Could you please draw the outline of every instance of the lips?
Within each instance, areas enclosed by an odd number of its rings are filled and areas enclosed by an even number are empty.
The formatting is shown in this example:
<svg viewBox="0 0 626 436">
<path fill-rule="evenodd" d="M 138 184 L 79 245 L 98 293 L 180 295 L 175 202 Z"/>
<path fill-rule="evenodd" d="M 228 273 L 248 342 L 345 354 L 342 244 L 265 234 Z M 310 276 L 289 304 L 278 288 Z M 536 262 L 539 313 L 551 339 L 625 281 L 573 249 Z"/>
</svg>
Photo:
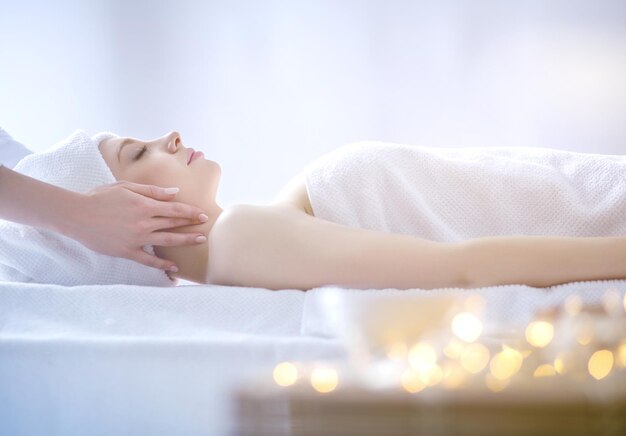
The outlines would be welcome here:
<svg viewBox="0 0 626 436">
<path fill-rule="evenodd" d="M 189 157 L 188 164 L 189 166 L 191 162 L 197 158 L 204 156 L 202 152 L 200 151 L 196 151 L 192 149 L 192 151 Z"/>
</svg>

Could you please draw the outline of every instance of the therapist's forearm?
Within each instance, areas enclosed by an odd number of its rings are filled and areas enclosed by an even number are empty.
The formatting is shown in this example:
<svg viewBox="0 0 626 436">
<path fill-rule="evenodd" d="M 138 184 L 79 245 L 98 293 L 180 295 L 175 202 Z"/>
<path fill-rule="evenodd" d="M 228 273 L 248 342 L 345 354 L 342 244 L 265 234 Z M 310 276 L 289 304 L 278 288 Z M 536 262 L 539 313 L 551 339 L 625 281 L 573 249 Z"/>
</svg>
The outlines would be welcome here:
<svg viewBox="0 0 626 436">
<path fill-rule="evenodd" d="M 612 279 L 626 279 L 626 237 L 554 237 L 532 236 L 510 236 L 481 238 L 464 241 L 469 287 L 478 287 L 505 284 L 524 284 L 536 287 L 544 287 L 576 281 Z"/>
<path fill-rule="evenodd" d="M 68 209 L 75 208 L 80 202 L 83 195 L 54 186 L 14 171 L 4 166 L 0 166 L 0 218 L 6 220 L 55 231 L 63 233 L 65 229 L 65 223 Z"/>
</svg>

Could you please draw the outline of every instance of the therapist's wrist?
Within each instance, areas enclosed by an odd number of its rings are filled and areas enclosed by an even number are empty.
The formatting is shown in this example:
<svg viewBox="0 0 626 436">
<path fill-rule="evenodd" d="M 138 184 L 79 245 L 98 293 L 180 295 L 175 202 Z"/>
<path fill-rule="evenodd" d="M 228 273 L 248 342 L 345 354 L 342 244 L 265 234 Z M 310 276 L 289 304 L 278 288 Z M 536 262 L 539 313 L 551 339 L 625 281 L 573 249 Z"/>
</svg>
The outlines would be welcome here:
<svg viewBox="0 0 626 436">
<path fill-rule="evenodd" d="M 74 238 L 79 227 L 85 225 L 80 218 L 85 215 L 84 212 L 87 201 L 87 195 L 71 191 L 65 190 L 59 193 L 59 201 L 55 201 L 55 207 L 51 208 L 50 215 L 48 221 L 50 229 L 71 238 Z"/>
</svg>

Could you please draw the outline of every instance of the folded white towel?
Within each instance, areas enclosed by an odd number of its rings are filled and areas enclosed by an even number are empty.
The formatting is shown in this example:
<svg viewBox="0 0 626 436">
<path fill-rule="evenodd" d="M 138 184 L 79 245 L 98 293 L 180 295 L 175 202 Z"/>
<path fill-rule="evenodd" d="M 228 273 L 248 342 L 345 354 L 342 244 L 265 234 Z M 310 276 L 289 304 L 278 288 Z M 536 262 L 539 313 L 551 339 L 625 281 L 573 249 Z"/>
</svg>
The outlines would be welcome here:
<svg viewBox="0 0 626 436">
<path fill-rule="evenodd" d="M 162 286 L 171 286 L 175 284 L 163 271 L 148 267 L 131 260 L 113 257 L 94 252 L 78 242 L 57 233 L 11 222 L 0 220 L 0 281 L 31 282 L 55 284 L 71 286 L 93 284 L 128 284 Z M 45 152 L 35 153 L 23 158 L 14 169 L 19 172 L 54 185 L 77 192 L 84 193 L 96 187 L 116 181 L 99 151 L 98 146 L 101 141 L 117 135 L 106 132 L 90 137 L 83 131 L 79 130 L 63 141 L 55 145 Z M 153 247 L 145 245 L 144 250 L 153 254 Z"/>
<path fill-rule="evenodd" d="M 376 142 L 358 142 L 341 147 L 309 164 L 305 170 L 307 187 L 315 217 L 350 226 L 412 235 L 432 240 L 453 241 L 489 236 L 508 235 L 597 236 L 626 236 L 626 156 L 606 155 L 574 152 L 545 148 L 507 147 L 436 148 Z"/>
</svg>

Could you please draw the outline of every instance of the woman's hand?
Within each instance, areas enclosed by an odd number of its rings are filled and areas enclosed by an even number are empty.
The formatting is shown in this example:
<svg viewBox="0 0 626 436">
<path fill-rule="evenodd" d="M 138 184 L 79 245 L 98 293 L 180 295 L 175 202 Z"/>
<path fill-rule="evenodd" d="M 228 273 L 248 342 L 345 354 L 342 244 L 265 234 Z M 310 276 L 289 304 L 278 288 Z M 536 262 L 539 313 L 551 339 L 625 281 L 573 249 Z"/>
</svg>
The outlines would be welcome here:
<svg viewBox="0 0 626 436">
<path fill-rule="evenodd" d="M 175 233 L 162 230 L 205 222 L 209 219 L 200 208 L 186 204 L 172 201 L 175 197 L 177 189 L 167 189 L 151 185 L 145 185 L 124 181 L 111 184 L 102 186 L 82 195 L 63 212 L 65 224 L 59 229 L 63 234 L 76 240 L 92 250 L 108 255 L 127 258 L 151 267 L 173 272 L 177 271 L 174 263 L 146 252 L 141 248 L 145 245 L 171 246 L 190 245 L 205 242 L 207 236 L 200 233 Z"/>
</svg>

